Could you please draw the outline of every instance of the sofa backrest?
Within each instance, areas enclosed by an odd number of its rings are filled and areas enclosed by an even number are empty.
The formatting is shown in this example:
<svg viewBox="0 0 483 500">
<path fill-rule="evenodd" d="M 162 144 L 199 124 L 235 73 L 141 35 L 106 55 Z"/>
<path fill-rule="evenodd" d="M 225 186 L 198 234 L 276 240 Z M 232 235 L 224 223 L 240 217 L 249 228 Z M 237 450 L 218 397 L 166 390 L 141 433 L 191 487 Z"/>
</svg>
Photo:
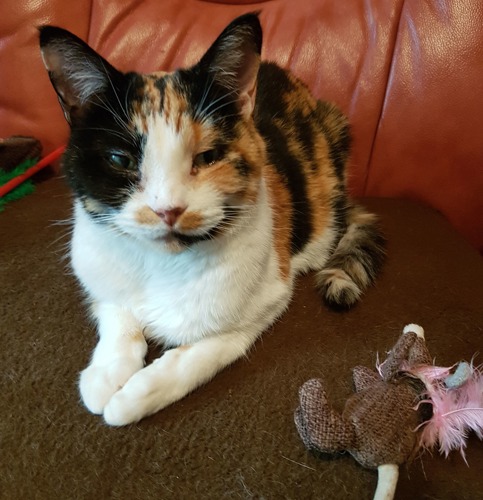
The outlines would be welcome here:
<svg viewBox="0 0 483 500">
<path fill-rule="evenodd" d="M 151 0 L 135 1 L 90 0 L 64 1 L 3 0 L 0 26 L 0 138 L 16 134 L 32 135 L 42 140 L 46 153 L 67 141 L 68 129 L 40 59 L 36 26 L 54 24 L 70 30 L 85 40 L 119 69 L 140 71 L 169 70 L 195 62 L 228 22 L 241 13 L 260 9 L 264 35 L 263 58 L 273 60 L 290 69 L 307 83 L 317 97 L 336 102 L 350 118 L 354 139 L 349 181 L 351 192 L 357 196 L 406 197 L 419 200 L 441 211 L 476 247 L 483 248 L 483 3 L 475 0 L 343 0 L 274 0 L 256 3 L 248 1 Z"/>
</svg>

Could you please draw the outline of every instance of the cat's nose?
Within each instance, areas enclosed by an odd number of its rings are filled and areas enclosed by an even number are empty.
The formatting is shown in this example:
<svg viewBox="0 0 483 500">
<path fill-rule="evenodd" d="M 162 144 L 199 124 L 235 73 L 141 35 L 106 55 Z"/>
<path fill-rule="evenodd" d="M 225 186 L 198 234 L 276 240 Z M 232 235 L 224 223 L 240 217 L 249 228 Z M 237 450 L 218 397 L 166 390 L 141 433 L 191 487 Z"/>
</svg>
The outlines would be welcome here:
<svg viewBox="0 0 483 500">
<path fill-rule="evenodd" d="M 174 207 L 174 208 L 163 210 L 157 210 L 156 213 L 167 225 L 171 227 L 175 224 L 179 217 L 183 214 L 187 207 Z"/>
</svg>

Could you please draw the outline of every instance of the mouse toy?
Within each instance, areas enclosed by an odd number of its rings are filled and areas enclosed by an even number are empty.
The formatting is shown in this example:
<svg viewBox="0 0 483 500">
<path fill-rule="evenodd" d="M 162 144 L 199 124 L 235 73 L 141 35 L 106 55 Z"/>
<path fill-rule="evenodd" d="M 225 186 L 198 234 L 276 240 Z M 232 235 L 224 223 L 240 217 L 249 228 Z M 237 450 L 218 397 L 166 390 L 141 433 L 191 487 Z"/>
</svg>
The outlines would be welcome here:
<svg viewBox="0 0 483 500">
<path fill-rule="evenodd" d="M 421 450 L 430 449 L 439 444 L 439 451 L 447 455 L 451 450 L 459 448 L 464 458 L 464 450 L 468 433 L 473 430 L 479 438 L 483 440 L 483 378 L 481 370 L 466 362 L 462 362 L 448 368 L 434 366 L 425 342 L 423 327 L 411 324 L 405 327 L 402 334 L 382 364 L 376 365 L 377 371 L 359 365 L 353 369 L 355 393 L 349 397 L 341 415 L 330 406 L 322 379 L 312 379 L 303 384 L 299 391 L 300 406 L 295 410 L 295 422 L 302 441 L 309 450 L 324 453 L 348 452 L 364 467 L 378 470 L 378 482 L 374 500 L 393 499 L 397 483 L 399 465 L 411 461 Z"/>
</svg>

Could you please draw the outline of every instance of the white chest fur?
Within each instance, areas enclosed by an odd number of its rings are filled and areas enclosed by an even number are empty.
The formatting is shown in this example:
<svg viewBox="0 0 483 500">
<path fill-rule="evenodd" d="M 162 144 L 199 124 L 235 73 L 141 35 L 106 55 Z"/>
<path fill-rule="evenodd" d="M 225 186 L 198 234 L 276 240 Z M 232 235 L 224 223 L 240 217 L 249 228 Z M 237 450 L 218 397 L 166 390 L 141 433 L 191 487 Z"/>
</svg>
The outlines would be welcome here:
<svg viewBox="0 0 483 500">
<path fill-rule="evenodd" d="M 88 294 L 96 302 L 117 305 L 128 309 L 145 329 L 145 336 L 161 340 L 169 345 L 180 345 L 194 342 L 209 335 L 244 329 L 247 324 L 260 320 L 267 308 L 277 305 L 282 311 L 288 301 L 291 285 L 280 280 L 276 255 L 272 248 L 271 231 L 271 214 L 268 206 L 258 207 L 254 211 L 252 223 L 236 233 L 213 241 L 204 242 L 178 254 L 170 254 L 150 242 L 146 243 L 112 231 L 92 221 L 80 206 L 76 206 L 75 226 L 71 252 L 73 268 Z"/>
</svg>

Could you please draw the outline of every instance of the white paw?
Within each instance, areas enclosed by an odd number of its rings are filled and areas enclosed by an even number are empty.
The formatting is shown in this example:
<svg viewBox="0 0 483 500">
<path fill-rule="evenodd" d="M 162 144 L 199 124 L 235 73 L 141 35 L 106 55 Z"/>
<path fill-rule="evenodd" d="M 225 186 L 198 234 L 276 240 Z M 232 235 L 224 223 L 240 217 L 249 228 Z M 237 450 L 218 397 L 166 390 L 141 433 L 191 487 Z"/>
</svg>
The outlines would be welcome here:
<svg viewBox="0 0 483 500">
<path fill-rule="evenodd" d="M 176 381 L 170 380 L 165 375 L 162 365 L 156 362 L 132 376 L 122 389 L 115 393 L 104 408 L 104 418 L 107 424 L 115 426 L 121 426 L 136 422 L 145 417 L 150 415 L 167 406 L 175 400 L 180 398 L 173 396 L 173 391 Z"/>
<path fill-rule="evenodd" d="M 144 410 L 145 405 L 142 398 L 134 398 L 121 390 L 112 397 L 104 409 L 103 415 L 106 423 L 113 426 L 124 426 L 138 421 L 148 415 Z"/>
<path fill-rule="evenodd" d="M 106 405 L 115 393 L 121 389 L 131 376 L 143 367 L 143 360 L 124 357 L 115 360 L 106 365 L 91 365 L 81 372 L 79 384 L 82 399 L 86 407 L 94 414 L 102 414 Z"/>
</svg>

